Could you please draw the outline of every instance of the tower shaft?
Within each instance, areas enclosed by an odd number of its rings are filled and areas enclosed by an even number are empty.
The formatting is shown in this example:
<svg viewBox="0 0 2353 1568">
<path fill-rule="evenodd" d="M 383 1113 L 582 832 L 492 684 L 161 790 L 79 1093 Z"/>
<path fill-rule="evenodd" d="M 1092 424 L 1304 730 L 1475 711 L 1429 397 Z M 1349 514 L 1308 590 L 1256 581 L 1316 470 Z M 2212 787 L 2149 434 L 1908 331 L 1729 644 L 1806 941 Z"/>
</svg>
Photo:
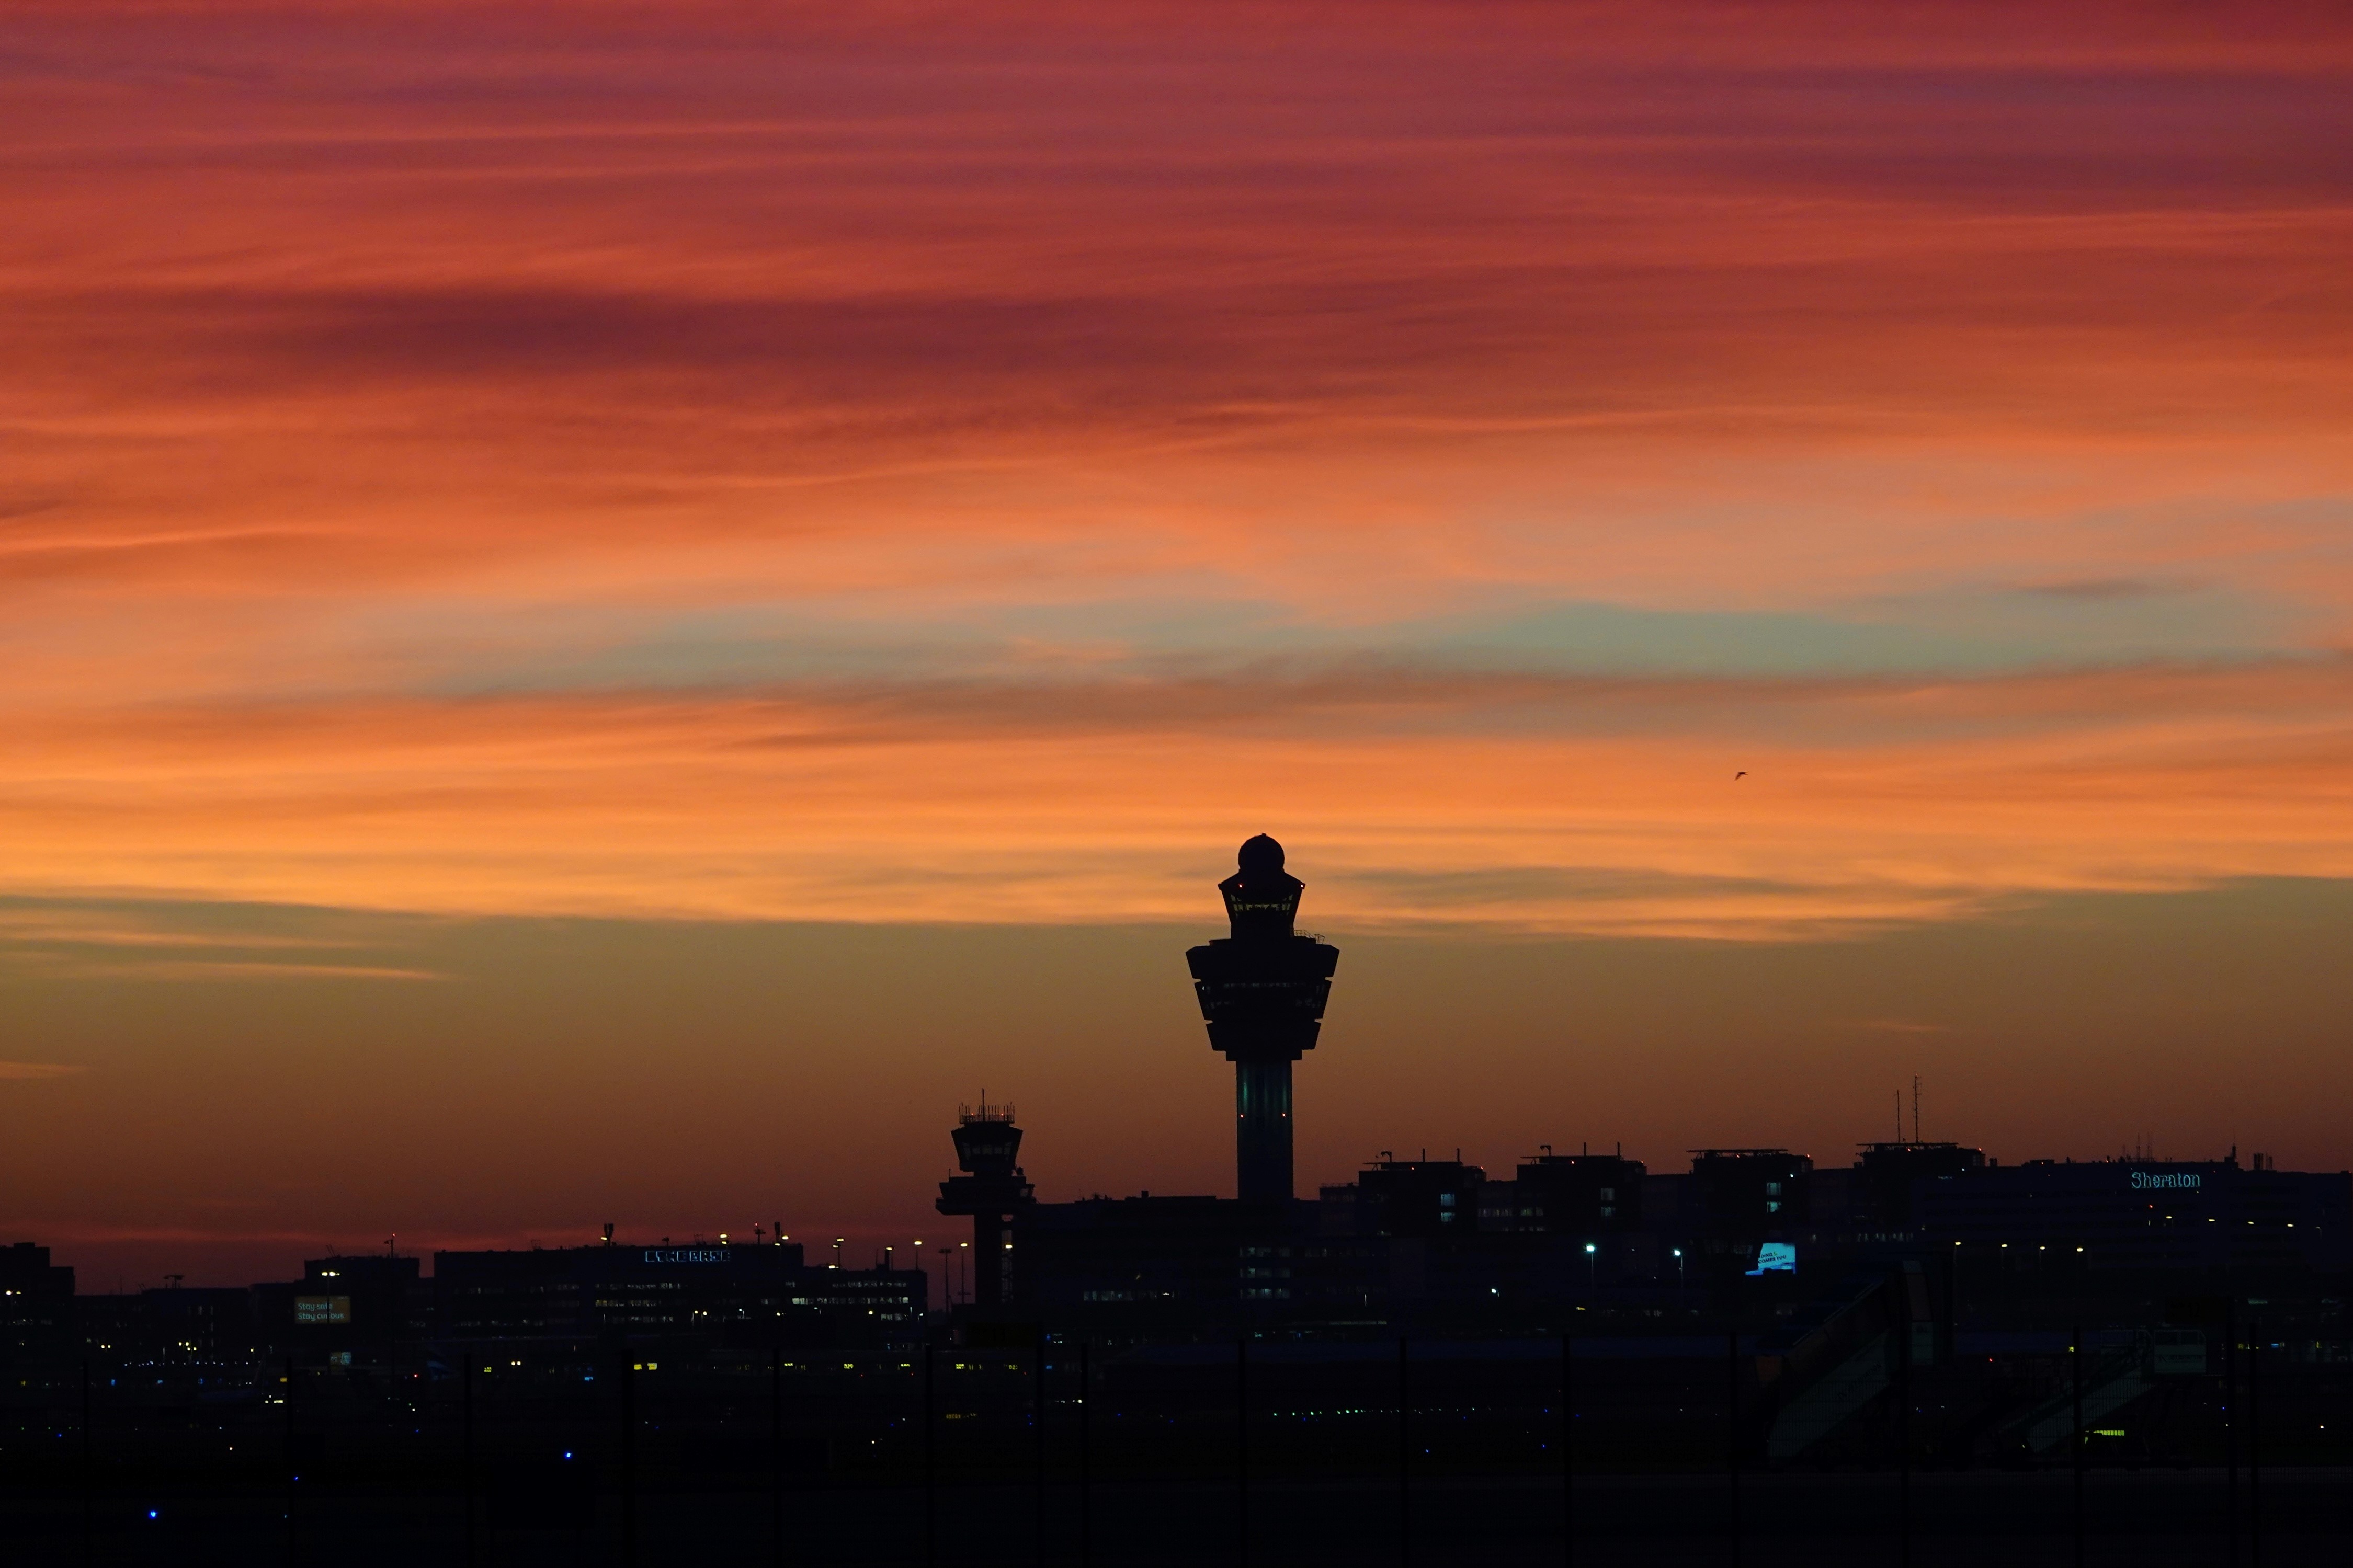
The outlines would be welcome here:
<svg viewBox="0 0 2353 1568">
<path fill-rule="evenodd" d="M 1286 1058 L 1243 1058 L 1236 1060 L 1238 1194 L 1245 1202 L 1287 1201 L 1293 1196 L 1293 1132 L 1292 1114 L 1292 1060 Z"/>
<path fill-rule="evenodd" d="M 974 1304 L 985 1309 L 997 1309 L 1004 1304 L 1003 1279 L 1005 1220 L 997 1214 L 975 1214 L 974 1218 L 973 1264 Z"/>
</svg>

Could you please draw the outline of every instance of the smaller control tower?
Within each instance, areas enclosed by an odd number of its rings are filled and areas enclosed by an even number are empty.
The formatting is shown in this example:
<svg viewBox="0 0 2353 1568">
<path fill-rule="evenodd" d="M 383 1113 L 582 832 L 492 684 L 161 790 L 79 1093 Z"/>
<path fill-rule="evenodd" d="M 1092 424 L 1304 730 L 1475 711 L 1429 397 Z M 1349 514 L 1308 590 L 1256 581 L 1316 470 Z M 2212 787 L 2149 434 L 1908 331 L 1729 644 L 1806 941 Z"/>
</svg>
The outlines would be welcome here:
<svg viewBox="0 0 2353 1568">
<path fill-rule="evenodd" d="M 984 1096 L 977 1110 L 960 1108 L 959 1126 L 951 1133 L 964 1173 L 944 1182 L 936 1206 L 942 1215 L 972 1216 L 974 1223 L 974 1304 L 986 1310 L 1002 1306 L 1005 1222 L 1034 1203 L 1033 1189 L 1016 1163 L 1022 1136 L 1010 1104 L 989 1105 Z"/>
<path fill-rule="evenodd" d="M 1284 849 L 1272 837 L 1261 834 L 1240 845 L 1236 873 L 1219 884 L 1229 914 L 1231 936 L 1189 949 L 1187 958 L 1212 1047 L 1236 1063 L 1238 1193 L 1245 1203 L 1286 1204 L 1293 1195 L 1293 1064 L 1316 1045 L 1338 957 L 1337 948 L 1293 930 L 1304 883 L 1284 872 Z"/>
</svg>

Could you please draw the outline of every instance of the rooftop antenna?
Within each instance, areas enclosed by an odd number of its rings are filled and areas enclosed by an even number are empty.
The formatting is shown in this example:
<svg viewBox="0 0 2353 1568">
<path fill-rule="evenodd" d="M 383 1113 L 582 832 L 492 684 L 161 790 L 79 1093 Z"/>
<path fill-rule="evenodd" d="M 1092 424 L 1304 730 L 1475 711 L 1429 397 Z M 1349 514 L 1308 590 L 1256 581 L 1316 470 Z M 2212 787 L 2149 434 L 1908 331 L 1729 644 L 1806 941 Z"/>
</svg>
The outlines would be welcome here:
<svg viewBox="0 0 2353 1568">
<path fill-rule="evenodd" d="M 1894 1121 L 1895 1141 L 1900 1144 L 1903 1141 L 1903 1126 L 1902 1098 L 1900 1089 L 1892 1093 L 1892 1097 L 1894 1106 Z"/>
<path fill-rule="evenodd" d="M 1921 1080 L 1918 1075 L 1915 1075 L 1913 1081 L 1913 1141 L 1916 1143 L 1921 1141 L 1920 1120 L 1920 1089 Z"/>
<path fill-rule="evenodd" d="M 773 1230 L 776 1245 L 781 1246 L 789 1238 L 783 1230 L 781 1220 L 774 1222 Z"/>
<path fill-rule="evenodd" d="M 603 1225 L 603 1244 L 608 1247 L 613 1244 L 615 1226 L 614 1223 L 608 1221 Z"/>
</svg>

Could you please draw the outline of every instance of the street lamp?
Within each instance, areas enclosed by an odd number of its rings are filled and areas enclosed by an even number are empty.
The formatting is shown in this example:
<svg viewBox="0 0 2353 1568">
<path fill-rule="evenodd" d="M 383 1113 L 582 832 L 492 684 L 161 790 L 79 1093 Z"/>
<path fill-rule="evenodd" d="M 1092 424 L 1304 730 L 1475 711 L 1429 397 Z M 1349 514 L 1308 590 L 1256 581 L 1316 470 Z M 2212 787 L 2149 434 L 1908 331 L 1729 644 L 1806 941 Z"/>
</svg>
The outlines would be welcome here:
<svg viewBox="0 0 2353 1568">
<path fill-rule="evenodd" d="M 1588 1241 L 1583 1247 L 1588 1261 L 1588 1288 L 1589 1291 L 1597 1288 L 1598 1282 L 1598 1263 L 1596 1244 Z"/>
<path fill-rule="evenodd" d="M 1678 1279 L 1679 1288 L 1684 1284 L 1684 1255 L 1682 1248 L 1674 1248 L 1672 1253 L 1678 1265 Z"/>
</svg>

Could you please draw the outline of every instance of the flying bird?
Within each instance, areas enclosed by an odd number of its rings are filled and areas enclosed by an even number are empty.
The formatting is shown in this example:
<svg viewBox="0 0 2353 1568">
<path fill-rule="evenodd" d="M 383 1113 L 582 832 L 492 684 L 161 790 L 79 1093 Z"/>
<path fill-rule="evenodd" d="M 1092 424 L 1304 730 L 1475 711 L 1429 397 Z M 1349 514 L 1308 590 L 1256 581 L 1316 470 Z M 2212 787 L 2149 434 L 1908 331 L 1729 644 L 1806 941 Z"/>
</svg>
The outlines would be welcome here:
<svg viewBox="0 0 2353 1568">
<path fill-rule="evenodd" d="M 1746 770 L 1740 770 L 1736 772 L 1735 778 L 1736 782 L 1746 776 Z"/>
</svg>

